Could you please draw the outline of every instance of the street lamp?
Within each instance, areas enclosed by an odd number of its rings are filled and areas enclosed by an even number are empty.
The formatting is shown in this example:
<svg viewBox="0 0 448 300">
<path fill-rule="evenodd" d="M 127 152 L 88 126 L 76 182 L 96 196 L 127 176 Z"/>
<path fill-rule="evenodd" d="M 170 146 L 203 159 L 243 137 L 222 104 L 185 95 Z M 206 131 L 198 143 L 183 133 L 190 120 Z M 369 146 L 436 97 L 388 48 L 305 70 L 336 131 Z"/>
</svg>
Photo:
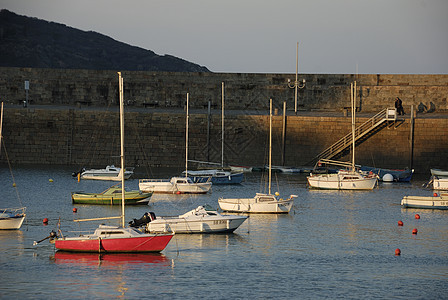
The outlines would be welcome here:
<svg viewBox="0 0 448 300">
<path fill-rule="evenodd" d="M 294 83 L 292 86 L 290 78 L 289 80 L 288 78 L 288 84 L 289 88 L 294 88 L 295 90 L 295 106 L 294 110 L 296 115 L 297 115 L 297 93 L 298 89 L 301 89 L 305 87 L 305 83 L 306 83 L 305 79 L 303 79 L 300 81 L 298 81 L 298 52 L 299 44 L 297 41 L 296 60 L 296 74 Z"/>
</svg>

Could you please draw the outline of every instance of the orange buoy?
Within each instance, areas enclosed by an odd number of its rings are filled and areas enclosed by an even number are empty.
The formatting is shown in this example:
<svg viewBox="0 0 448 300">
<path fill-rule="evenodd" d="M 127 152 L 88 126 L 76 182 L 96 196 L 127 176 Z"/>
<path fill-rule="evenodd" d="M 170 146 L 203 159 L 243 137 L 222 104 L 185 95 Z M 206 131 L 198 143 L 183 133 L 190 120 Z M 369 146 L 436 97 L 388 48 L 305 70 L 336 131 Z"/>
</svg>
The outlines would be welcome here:
<svg viewBox="0 0 448 300">
<path fill-rule="evenodd" d="M 395 251 L 395 255 L 397 256 L 401 255 L 401 251 L 398 247 Z"/>
<path fill-rule="evenodd" d="M 179 191 L 177 191 L 176 194 L 181 194 L 181 192 Z"/>
<path fill-rule="evenodd" d="M 73 208 L 73 213 L 76 213 L 77 212 L 77 208 Z"/>
<path fill-rule="evenodd" d="M 415 227 L 412 232 L 412 234 L 417 234 L 418 232 L 418 231 Z"/>
<path fill-rule="evenodd" d="M 44 218 L 43 221 L 44 224 L 47 224 L 48 222 L 48 218 Z"/>
<path fill-rule="evenodd" d="M 403 226 L 403 223 L 400 219 L 398 222 L 398 226 Z"/>
<path fill-rule="evenodd" d="M 420 219 L 420 215 L 419 214 L 415 214 L 415 219 Z"/>
</svg>

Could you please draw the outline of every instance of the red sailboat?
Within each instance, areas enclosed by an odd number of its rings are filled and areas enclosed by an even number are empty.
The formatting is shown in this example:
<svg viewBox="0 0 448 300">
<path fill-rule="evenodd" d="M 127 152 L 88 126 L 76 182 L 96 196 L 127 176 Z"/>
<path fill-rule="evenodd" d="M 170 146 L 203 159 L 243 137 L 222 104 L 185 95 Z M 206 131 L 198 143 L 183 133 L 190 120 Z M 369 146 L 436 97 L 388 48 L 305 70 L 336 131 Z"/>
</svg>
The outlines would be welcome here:
<svg viewBox="0 0 448 300">
<path fill-rule="evenodd" d="M 133 228 L 125 227 L 124 182 L 124 176 L 122 179 L 122 207 L 121 216 L 91 219 L 75 220 L 76 221 L 88 221 L 112 219 L 121 219 L 121 226 L 100 225 L 92 234 L 82 235 L 75 237 L 64 237 L 60 232 L 58 236 L 53 238 L 55 246 L 59 250 L 77 252 L 117 253 L 159 252 L 165 249 L 174 234 L 147 234 Z M 123 79 L 118 71 L 119 77 L 120 114 L 121 150 L 121 169 L 125 170 L 124 163 L 124 129 L 123 96 Z"/>
</svg>

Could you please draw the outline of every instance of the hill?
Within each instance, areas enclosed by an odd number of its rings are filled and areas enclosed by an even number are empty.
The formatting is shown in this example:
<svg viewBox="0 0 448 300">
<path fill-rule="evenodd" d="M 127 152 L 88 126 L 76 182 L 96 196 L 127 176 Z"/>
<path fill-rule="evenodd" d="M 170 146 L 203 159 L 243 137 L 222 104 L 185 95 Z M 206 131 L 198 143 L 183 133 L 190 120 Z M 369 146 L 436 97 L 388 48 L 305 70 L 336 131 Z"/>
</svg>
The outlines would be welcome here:
<svg viewBox="0 0 448 300">
<path fill-rule="evenodd" d="M 122 43 L 104 35 L 91 31 L 87 32 L 69 27 L 65 25 L 25 16 L 20 16 L 3 8 L 0 12 L 0 66 L 5 67 L 57 68 L 72 69 L 119 70 L 148 71 L 191 72 L 210 72 L 207 68 L 170 55 L 157 55 L 152 51 Z"/>
</svg>

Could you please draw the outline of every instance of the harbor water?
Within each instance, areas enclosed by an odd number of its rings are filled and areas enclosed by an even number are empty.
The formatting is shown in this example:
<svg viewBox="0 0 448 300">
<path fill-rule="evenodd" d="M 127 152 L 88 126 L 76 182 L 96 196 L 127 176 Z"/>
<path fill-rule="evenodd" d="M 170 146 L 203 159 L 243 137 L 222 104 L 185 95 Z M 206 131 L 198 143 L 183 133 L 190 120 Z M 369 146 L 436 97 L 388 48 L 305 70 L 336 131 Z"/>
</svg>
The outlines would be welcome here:
<svg viewBox="0 0 448 300">
<path fill-rule="evenodd" d="M 363 299 L 448 299 L 448 211 L 402 208 L 399 203 L 404 195 L 433 195 L 433 190 L 421 188 L 430 176 L 414 177 L 411 183 L 382 183 L 372 191 L 333 191 L 311 190 L 307 188 L 305 174 L 274 174 L 272 191 L 279 191 L 282 196 L 297 195 L 292 211 L 285 215 L 252 215 L 232 234 L 213 234 L 175 235 L 165 250 L 158 254 L 73 254 L 55 251 L 54 246 L 46 240 L 34 247 L 32 242 L 41 240 L 55 230 L 60 219 L 62 231 L 67 235 L 72 231 L 92 230 L 99 223 L 92 222 L 74 223 L 73 219 L 120 215 L 120 207 L 83 205 L 74 206 L 71 202 L 70 193 L 75 191 L 100 192 L 111 186 L 113 182 L 78 180 L 70 175 L 74 170 L 68 167 L 35 166 L 14 167 L 15 190 L 9 167 L 0 167 L 0 207 L 19 206 L 16 189 L 23 205 L 27 207 L 27 218 L 19 231 L 0 231 L 0 298 L 47 299 L 103 299 L 107 298 L 190 299 L 309 299 L 332 298 Z M 157 215 L 178 215 L 204 204 L 217 208 L 219 197 L 251 197 L 267 188 L 261 173 L 247 173 L 242 185 L 226 186 L 213 186 L 211 193 L 203 195 L 154 195 L 149 205 L 126 207 L 126 222 L 139 217 L 150 210 Z M 131 179 L 125 182 L 128 189 L 138 189 L 138 179 Z M 157 173 L 159 178 L 177 175 Z M 397 248 L 401 249 L 401 256 L 394 255 Z M 43 224 L 44 217 L 49 219 L 48 225 Z M 403 226 L 396 225 L 399 220 L 403 221 Z M 418 234 L 412 234 L 414 228 L 418 229 Z M 107 224 L 117 224 L 114 219 Z"/>
</svg>

